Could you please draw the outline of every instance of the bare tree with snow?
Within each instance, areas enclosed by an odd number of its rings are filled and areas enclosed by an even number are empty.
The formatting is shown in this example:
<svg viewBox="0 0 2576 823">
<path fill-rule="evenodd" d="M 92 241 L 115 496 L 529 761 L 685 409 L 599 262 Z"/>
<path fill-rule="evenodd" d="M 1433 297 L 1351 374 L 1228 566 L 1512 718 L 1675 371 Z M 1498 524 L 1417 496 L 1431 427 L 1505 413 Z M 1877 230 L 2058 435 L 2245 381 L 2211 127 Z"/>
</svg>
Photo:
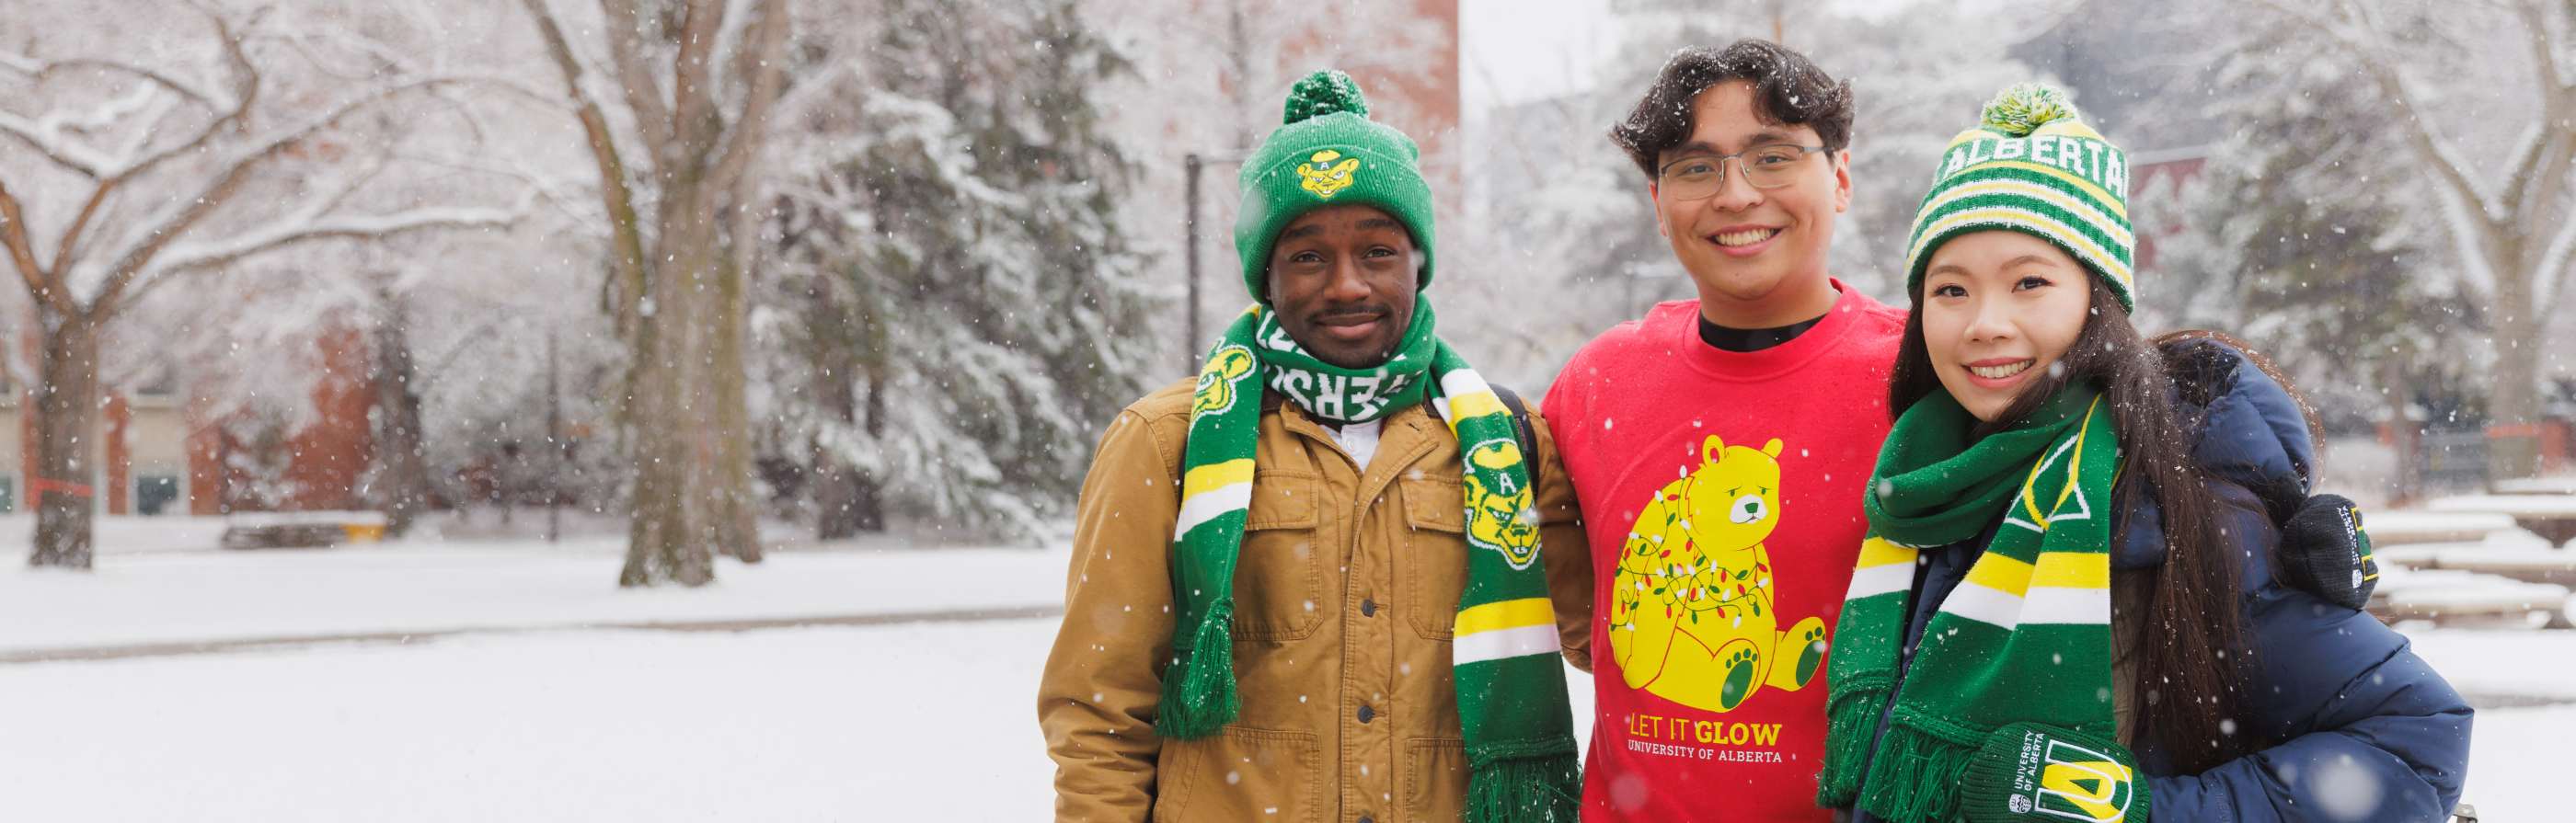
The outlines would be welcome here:
<svg viewBox="0 0 2576 823">
<path fill-rule="evenodd" d="M 2529 476 L 2538 470 L 2545 321 L 2568 288 L 2569 270 L 2576 267 L 2576 125 L 2576 6 L 2560 0 L 2480 0 L 2476 2 L 2391 4 L 2369 0 L 2261 0 L 2263 9 L 2326 35 L 2302 58 L 2326 62 L 2368 79 L 2386 107 L 2388 127 L 2401 132 L 2408 150 L 2389 171 L 2420 180 L 2435 207 L 2422 217 L 2443 226 L 2468 284 L 2482 293 L 2493 333 L 2494 377 L 2489 405 L 2491 473 L 2501 477 Z"/>
<path fill-rule="evenodd" d="M 454 100 L 448 94 L 479 81 L 469 76 L 412 72 L 353 24 L 382 9 L 274 3 L 197 3 L 173 10 L 167 25 L 134 32 L 80 2 L 19 3 L 0 29 L 33 25 L 46 33 L 26 52 L 0 51 L 0 245 L 33 301 L 41 339 L 34 395 L 39 422 L 31 492 L 38 514 L 31 564 L 89 568 L 102 331 L 121 312 L 160 288 L 306 243 L 328 240 L 370 240 L 419 230 L 497 227 L 511 222 L 510 210 L 387 200 L 376 189 L 404 170 L 390 150 L 403 106 Z"/>
<path fill-rule="evenodd" d="M 783 54 L 792 21 L 784 0 L 599 0 L 596 18 L 580 17 L 574 31 L 599 34 L 601 42 L 577 44 L 566 35 L 558 2 L 522 0 L 569 95 L 597 169 L 597 188 L 609 237 L 607 303 L 631 359 L 622 403 L 634 470 L 629 550 L 620 585 L 705 584 L 714 578 L 713 554 L 719 551 L 753 561 L 759 559 L 745 394 L 745 311 L 749 277 L 756 263 L 761 177 L 755 172 L 771 113 L 785 83 Z"/>
</svg>

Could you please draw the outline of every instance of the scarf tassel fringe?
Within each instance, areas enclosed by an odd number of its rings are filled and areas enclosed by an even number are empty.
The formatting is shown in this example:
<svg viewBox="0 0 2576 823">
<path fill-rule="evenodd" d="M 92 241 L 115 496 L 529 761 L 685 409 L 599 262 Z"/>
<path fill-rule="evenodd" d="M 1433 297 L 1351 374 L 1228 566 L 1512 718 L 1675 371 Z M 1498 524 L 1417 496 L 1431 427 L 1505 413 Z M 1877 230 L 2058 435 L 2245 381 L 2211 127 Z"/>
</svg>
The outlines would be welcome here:
<svg viewBox="0 0 2576 823">
<path fill-rule="evenodd" d="M 1163 737 L 1184 740 L 1203 738 L 1214 734 L 1239 715 L 1240 705 L 1233 668 L 1231 628 L 1234 603 L 1230 596 L 1214 602 L 1192 635 L 1192 644 L 1177 665 L 1165 673 L 1156 730 Z"/>
<path fill-rule="evenodd" d="M 1579 770 L 1571 752 L 1551 755 L 1497 759 L 1475 768 L 1470 775 L 1466 820 L 1470 823 L 1573 823 L 1579 818 L 1580 798 Z"/>
<path fill-rule="evenodd" d="M 1837 690 L 1830 702 L 1825 766 L 1819 777 L 1817 801 L 1820 808 L 1837 809 L 1851 807 L 1862 783 L 1863 769 L 1870 757 L 1869 747 L 1883 707 L 1887 704 L 1888 692 L 1884 686 L 1873 687 L 1855 682 L 1852 688 Z"/>
<path fill-rule="evenodd" d="M 1976 749 L 1960 746 L 1906 725 L 1891 723 L 1869 765 L 1866 788 L 1858 806 L 1892 823 L 1935 823 L 1957 819 L 1962 784 Z"/>
</svg>

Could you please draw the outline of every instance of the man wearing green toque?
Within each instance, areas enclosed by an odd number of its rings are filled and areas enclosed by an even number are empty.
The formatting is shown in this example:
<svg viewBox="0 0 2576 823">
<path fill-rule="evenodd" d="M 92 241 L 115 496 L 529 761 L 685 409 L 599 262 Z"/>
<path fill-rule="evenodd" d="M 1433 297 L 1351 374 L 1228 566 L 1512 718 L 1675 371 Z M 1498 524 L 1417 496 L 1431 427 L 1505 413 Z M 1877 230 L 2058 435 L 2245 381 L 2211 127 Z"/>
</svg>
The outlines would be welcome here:
<svg viewBox="0 0 2576 823">
<path fill-rule="evenodd" d="M 1574 497 L 1544 426 L 1492 387 L 1437 336 L 1426 288 L 1434 273 L 1432 203 L 1410 138 L 1370 119 L 1358 87 L 1341 72 L 1316 72 L 1293 87 L 1284 122 L 1244 164 L 1236 239 L 1252 304 L 1214 344 L 1196 381 L 1176 383 L 1129 406 L 1108 426 L 1081 495 L 1063 624 L 1043 674 L 1037 710 L 1057 770 L 1058 820 L 1574 821 L 1579 788 L 1560 643 L 1589 629 L 1588 620 L 1561 626 L 1550 598 L 1588 598 L 1589 570 L 1557 559 L 1584 556 Z"/>
</svg>

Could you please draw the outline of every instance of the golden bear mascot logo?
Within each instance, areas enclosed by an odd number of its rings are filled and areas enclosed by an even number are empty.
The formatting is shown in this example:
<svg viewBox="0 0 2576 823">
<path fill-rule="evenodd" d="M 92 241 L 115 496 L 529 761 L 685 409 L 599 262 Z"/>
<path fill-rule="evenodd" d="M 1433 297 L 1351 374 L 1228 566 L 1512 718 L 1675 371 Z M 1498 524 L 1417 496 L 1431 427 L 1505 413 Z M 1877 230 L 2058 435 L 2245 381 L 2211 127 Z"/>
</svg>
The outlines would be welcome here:
<svg viewBox="0 0 2576 823">
<path fill-rule="evenodd" d="M 1782 440 L 1772 439 L 1760 449 L 1729 445 L 1712 435 L 1701 444 L 1701 466 L 1659 490 L 1631 529 L 1615 572 L 1610 632 L 1612 651 L 1626 684 L 1691 707 L 1720 712 L 1731 711 L 1765 686 L 1796 691 L 1814 679 L 1822 661 L 1825 629 L 1821 618 L 1809 616 L 1780 631 L 1772 570 L 1764 541 L 1779 523 Z"/>
<path fill-rule="evenodd" d="M 1226 412 L 1233 406 L 1237 395 L 1235 381 L 1253 368 L 1255 357 L 1249 349 L 1240 345 L 1227 345 L 1214 352 L 1199 374 L 1194 390 L 1193 416 Z"/>
<path fill-rule="evenodd" d="M 1338 151 L 1327 149 L 1312 154 L 1308 162 L 1296 168 L 1301 179 L 1300 186 L 1320 199 L 1328 200 L 1353 185 L 1355 173 L 1360 165 L 1360 158 L 1345 158 Z"/>
<path fill-rule="evenodd" d="M 1537 558 L 1539 524 L 1533 508 L 1531 490 L 1525 486 L 1514 488 L 1508 477 L 1501 477 L 1496 488 L 1488 488 L 1477 471 L 1467 471 L 1463 476 L 1468 504 L 1466 511 L 1469 541 L 1475 545 L 1501 553 L 1513 569 L 1525 569 Z M 1467 461 L 1500 477 L 1502 470 L 1522 460 L 1516 440 L 1500 439 L 1485 442 L 1469 449 Z"/>
</svg>

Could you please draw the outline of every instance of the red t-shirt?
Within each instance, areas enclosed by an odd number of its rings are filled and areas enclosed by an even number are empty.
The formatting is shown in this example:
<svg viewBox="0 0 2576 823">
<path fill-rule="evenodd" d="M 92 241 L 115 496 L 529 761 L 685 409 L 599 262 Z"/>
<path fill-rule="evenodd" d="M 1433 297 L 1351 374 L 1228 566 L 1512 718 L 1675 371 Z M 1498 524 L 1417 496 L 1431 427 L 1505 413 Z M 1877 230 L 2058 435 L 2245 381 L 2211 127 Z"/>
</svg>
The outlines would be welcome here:
<svg viewBox="0 0 2576 823">
<path fill-rule="evenodd" d="M 1580 499 L 1597 579 L 1592 639 L 1596 700 L 1583 806 L 1586 821 L 1727 821 L 1830 820 L 1813 802 L 1826 734 L 1823 640 L 1837 618 L 1865 529 L 1860 496 L 1890 426 L 1885 393 L 1905 314 L 1836 281 L 1842 296 L 1818 324 L 1788 343 L 1749 354 L 1717 350 L 1699 339 L 1697 302 L 1668 302 L 1599 336 L 1571 359 L 1544 399 L 1544 411 Z"/>
</svg>

